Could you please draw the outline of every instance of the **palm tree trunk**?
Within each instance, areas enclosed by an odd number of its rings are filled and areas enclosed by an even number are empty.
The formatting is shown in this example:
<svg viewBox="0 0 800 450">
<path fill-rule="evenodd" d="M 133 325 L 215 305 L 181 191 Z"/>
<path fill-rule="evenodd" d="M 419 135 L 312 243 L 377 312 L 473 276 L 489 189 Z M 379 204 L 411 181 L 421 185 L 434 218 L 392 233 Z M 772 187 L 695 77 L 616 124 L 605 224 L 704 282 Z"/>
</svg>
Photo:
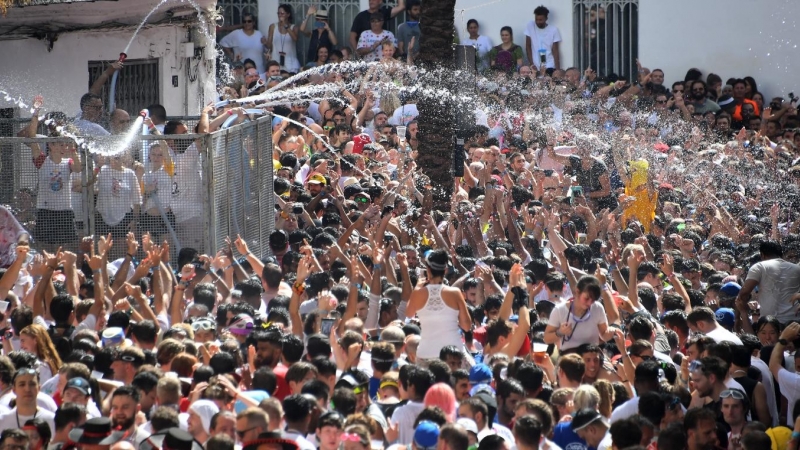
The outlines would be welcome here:
<svg viewBox="0 0 800 450">
<path fill-rule="evenodd" d="M 455 29 L 454 24 L 455 0 L 428 0 L 422 2 L 420 54 L 415 62 L 428 72 L 420 81 L 420 87 L 429 90 L 441 90 L 443 95 L 419 95 L 417 102 L 419 113 L 419 130 L 418 134 L 419 148 L 417 164 L 428 178 L 433 189 L 434 208 L 448 212 L 450 199 L 453 189 L 454 117 L 453 113 L 455 106 L 449 94 L 456 92 L 457 81 L 453 75 L 455 60 L 453 46 Z"/>
</svg>

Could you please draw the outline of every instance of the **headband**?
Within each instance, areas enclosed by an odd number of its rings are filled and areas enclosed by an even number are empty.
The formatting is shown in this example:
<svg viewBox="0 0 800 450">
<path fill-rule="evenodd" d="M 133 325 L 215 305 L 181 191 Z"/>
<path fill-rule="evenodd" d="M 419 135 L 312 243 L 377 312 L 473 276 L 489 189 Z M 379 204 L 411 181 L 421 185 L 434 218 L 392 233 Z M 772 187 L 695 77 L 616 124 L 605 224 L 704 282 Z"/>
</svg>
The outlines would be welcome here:
<svg viewBox="0 0 800 450">
<path fill-rule="evenodd" d="M 434 262 L 430 260 L 430 255 L 427 255 L 425 260 L 426 264 L 430 269 L 438 271 L 444 271 L 448 268 L 446 264 L 441 264 Z"/>
</svg>

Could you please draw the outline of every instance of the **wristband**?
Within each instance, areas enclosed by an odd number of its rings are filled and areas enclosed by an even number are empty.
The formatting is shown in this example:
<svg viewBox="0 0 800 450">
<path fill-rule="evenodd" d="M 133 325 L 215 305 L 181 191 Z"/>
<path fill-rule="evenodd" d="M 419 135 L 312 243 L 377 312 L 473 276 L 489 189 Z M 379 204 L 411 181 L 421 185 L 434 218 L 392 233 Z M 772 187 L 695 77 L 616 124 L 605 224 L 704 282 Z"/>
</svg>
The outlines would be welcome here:
<svg viewBox="0 0 800 450">
<path fill-rule="evenodd" d="M 608 272 L 614 271 L 618 268 L 616 264 L 612 264 L 608 266 Z"/>
<path fill-rule="evenodd" d="M 305 283 L 302 281 L 296 281 L 293 286 L 292 289 L 298 296 L 303 294 L 305 290 Z"/>
<path fill-rule="evenodd" d="M 360 283 L 354 283 L 354 286 L 358 289 L 356 290 L 361 290 L 362 286 L 362 284 Z"/>
<path fill-rule="evenodd" d="M 93 269 L 92 272 L 93 274 L 97 274 L 101 272 L 101 269 Z"/>
<path fill-rule="evenodd" d="M 610 291 L 610 289 L 608 285 L 607 284 L 603 284 L 602 286 L 602 290 L 605 291 Z"/>
</svg>

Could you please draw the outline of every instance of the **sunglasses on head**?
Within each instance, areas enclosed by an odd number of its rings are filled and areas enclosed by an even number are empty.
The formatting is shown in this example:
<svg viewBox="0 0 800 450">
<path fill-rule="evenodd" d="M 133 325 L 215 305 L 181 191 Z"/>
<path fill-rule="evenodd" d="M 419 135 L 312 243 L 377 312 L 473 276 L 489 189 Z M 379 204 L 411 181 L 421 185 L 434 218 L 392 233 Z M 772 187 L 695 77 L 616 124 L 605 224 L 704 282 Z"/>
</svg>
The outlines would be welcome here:
<svg viewBox="0 0 800 450">
<path fill-rule="evenodd" d="M 695 371 L 703 368 L 703 364 L 701 361 L 697 360 L 690 362 L 689 369 L 691 371 Z"/>
<path fill-rule="evenodd" d="M 743 400 L 745 399 L 745 395 L 740 391 L 736 389 L 729 389 L 722 391 L 720 394 L 720 398 L 723 398 L 722 399 L 731 397 L 737 400 Z"/>
<path fill-rule="evenodd" d="M 192 327 L 194 331 L 202 330 L 204 331 L 213 330 L 216 328 L 215 324 L 210 321 L 206 320 L 202 320 L 202 321 L 193 322 Z"/>
</svg>

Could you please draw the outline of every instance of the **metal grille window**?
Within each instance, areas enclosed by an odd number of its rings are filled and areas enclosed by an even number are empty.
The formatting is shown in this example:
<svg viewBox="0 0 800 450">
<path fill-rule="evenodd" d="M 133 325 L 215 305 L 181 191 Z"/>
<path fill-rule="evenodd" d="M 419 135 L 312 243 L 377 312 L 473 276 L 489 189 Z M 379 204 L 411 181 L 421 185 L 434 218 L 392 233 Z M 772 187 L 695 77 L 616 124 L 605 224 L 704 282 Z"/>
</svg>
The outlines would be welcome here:
<svg viewBox="0 0 800 450">
<path fill-rule="evenodd" d="M 218 6 L 222 8 L 222 13 L 225 26 L 238 25 L 242 24 L 243 17 L 245 13 L 249 13 L 258 18 L 258 0 L 218 0 Z M 223 34 L 218 34 L 217 37 L 218 40 L 225 36 Z M 265 29 L 262 33 L 266 33 Z"/>
<path fill-rule="evenodd" d="M 573 0 L 573 15 L 575 35 L 574 44 L 575 64 L 582 71 L 590 67 L 601 76 L 606 76 L 612 73 L 627 78 L 636 73 L 636 59 L 638 55 L 638 0 Z"/>
<path fill-rule="evenodd" d="M 299 26 L 306 17 L 308 10 L 312 5 L 316 5 L 318 9 L 322 9 L 327 10 L 329 27 L 332 29 L 338 41 L 336 48 L 341 48 L 348 45 L 351 26 L 355 17 L 360 11 L 360 4 L 358 0 L 295 0 L 287 2 L 294 8 L 294 13 L 295 23 Z M 301 33 L 297 42 L 298 56 L 302 65 L 308 63 L 307 54 L 311 38 Z M 312 18 L 306 26 L 313 29 L 314 21 Z"/>
<path fill-rule="evenodd" d="M 130 59 L 125 61 L 125 66 L 118 76 L 116 88 L 115 101 L 116 107 L 123 109 L 132 115 L 151 104 L 160 103 L 160 91 L 158 59 Z M 89 88 L 108 66 L 108 61 L 89 61 L 88 65 L 89 75 Z M 106 83 L 103 88 L 102 95 L 104 105 L 108 103 L 108 94 L 110 83 Z"/>
</svg>

